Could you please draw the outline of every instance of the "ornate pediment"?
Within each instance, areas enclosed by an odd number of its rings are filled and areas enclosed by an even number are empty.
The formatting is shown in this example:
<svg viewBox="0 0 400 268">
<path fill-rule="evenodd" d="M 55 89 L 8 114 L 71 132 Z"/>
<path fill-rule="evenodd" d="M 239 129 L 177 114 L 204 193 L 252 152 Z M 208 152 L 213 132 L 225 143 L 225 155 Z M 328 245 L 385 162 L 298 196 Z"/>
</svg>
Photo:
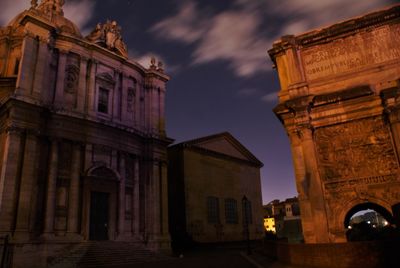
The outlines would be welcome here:
<svg viewBox="0 0 400 268">
<path fill-rule="evenodd" d="M 111 21 L 107 20 L 105 24 L 98 23 L 96 27 L 89 35 L 85 37 L 88 41 L 92 42 L 106 48 L 123 56 L 128 57 L 127 45 L 123 42 L 121 32 L 121 27 L 117 25 L 116 21 Z"/>
<path fill-rule="evenodd" d="M 101 74 L 97 74 L 96 77 L 98 80 L 100 82 L 104 84 L 108 84 L 108 85 L 112 86 L 116 83 L 113 77 L 110 73 L 99 73 Z"/>
</svg>

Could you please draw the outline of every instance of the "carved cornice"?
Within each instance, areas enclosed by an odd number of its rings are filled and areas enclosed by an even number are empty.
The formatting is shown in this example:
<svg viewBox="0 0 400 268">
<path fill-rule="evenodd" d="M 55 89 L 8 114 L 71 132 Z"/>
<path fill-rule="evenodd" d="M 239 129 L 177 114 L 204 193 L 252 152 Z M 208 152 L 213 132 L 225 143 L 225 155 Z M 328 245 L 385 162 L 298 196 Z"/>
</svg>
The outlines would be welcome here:
<svg viewBox="0 0 400 268">
<path fill-rule="evenodd" d="M 318 95 L 314 97 L 313 102 L 312 101 L 313 105 L 314 106 L 324 105 L 334 103 L 341 101 L 348 100 L 361 97 L 373 95 L 374 91 L 371 89 L 369 85 L 363 85 L 365 86 L 361 86 L 334 92 L 332 93 Z"/>
<path fill-rule="evenodd" d="M 399 22 L 400 14 L 400 4 L 388 9 L 368 14 L 364 16 L 348 20 L 344 22 L 336 24 L 326 28 L 306 33 L 296 37 L 297 43 L 303 46 L 309 46 L 324 43 L 330 42 L 335 39 L 344 37 L 342 35 L 347 35 L 364 30 L 371 30 L 372 28 L 376 28 L 389 23 Z"/>
<path fill-rule="evenodd" d="M 379 11 L 338 23 L 323 29 L 311 31 L 297 36 L 284 36 L 273 44 L 273 48 L 268 51 L 269 55 L 273 62 L 275 62 L 276 57 L 282 54 L 286 50 L 297 46 L 307 47 L 330 42 L 333 40 L 347 36 L 361 31 L 368 30 L 379 27 L 386 24 L 395 23 L 399 23 L 400 13 L 400 5 L 397 5 L 388 9 Z"/>
</svg>

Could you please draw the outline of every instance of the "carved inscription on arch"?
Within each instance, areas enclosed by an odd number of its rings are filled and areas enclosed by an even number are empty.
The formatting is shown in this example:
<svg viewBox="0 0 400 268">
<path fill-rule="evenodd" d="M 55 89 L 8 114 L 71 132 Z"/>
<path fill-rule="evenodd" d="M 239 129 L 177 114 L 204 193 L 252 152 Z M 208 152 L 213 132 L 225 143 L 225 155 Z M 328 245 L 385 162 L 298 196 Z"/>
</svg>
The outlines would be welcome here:
<svg viewBox="0 0 400 268">
<path fill-rule="evenodd" d="M 395 179 L 398 171 L 398 166 L 389 131 L 381 117 L 374 117 L 316 129 L 315 133 L 315 137 L 319 166 L 322 179 L 326 184 L 328 190 L 333 190 L 337 188 L 342 188 L 353 187 L 357 184 L 377 184 L 386 183 Z"/>
<path fill-rule="evenodd" d="M 371 65 L 383 63 L 393 60 L 400 59 L 400 25 L 386 25 L 369 32 L 365 32 L 352 36 L 335 40 L 327 44 L 303 49 L 301 53 L 303 60 L 306 75 L 308 80 L 312 80 L 325 77 L 358 70 Z"/>
</svg>

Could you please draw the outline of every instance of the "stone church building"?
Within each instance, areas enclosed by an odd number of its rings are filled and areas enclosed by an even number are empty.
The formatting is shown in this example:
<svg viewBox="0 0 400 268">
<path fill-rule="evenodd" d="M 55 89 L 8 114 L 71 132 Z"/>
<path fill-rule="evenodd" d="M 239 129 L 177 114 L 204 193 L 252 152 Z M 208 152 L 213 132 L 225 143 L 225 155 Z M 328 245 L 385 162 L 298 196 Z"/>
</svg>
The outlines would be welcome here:
<svg viewBox="0 0 400 268">
<path fill-rule="evenodd" d="M 156 250 L 169 248 L 167 193 L 166 147 L 173 141 L 166 136 L 164 122 L 165 85 L 169 78 L 163 71 L 162 64 L 152 60 L 149 69 L 128 58 L 127 48 L 121 36 L 121 29 L 116 22 L 99 23 L 90 35 L 84 37 L 74 23 L 64 17 L 62 8 L 64 1 L 44 0 L 32 2 L 31 8 L 18 15 L 7 25 L 0 29 L 0 236 L 9 234 L 12 242 L 21 244 L 32 243 L 45 244 L 61 242 L 77 242 L 89 240 L 111 240 L 136 242 Z"/>
<path fill-rule="evenodd" d="M 242 241 L 248 238 L 252 240 L 260 239 L 264 236 L 260 170 L 263 165 L 253 154 L 228 132 L 224 132 L 179 143 L 168 148 L 168 183 L 170 216 L 169 220 L 170 226 L 170 232 L 174 246 L 178 244 L 184 245 L 192 242 L 203 243 L 210 243 Z"/>
</svg>

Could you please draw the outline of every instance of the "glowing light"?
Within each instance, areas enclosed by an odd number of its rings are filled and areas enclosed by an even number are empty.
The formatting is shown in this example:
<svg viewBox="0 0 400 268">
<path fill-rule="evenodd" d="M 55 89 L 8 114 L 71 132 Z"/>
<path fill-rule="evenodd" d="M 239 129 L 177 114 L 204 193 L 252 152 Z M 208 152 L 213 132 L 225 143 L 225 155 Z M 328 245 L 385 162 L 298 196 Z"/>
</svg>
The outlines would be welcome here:
<svg viewBox="0 0 400 268">
<path fill-rule="evenodd" d="M 387 223 L 389 222 L 385 221 L 383 222 L 384 226 L 387 226 L 389 224 Z"/>
<path fill-rule="evenodd" d="M 371 224 L 371 221 L 367 221 L 368 224 Z"/>
<path fill-rule="evenodd" d="M 352 229 L 352 225 L 351 227 L 349 224 L 348 229 Z"/>
</svg>

